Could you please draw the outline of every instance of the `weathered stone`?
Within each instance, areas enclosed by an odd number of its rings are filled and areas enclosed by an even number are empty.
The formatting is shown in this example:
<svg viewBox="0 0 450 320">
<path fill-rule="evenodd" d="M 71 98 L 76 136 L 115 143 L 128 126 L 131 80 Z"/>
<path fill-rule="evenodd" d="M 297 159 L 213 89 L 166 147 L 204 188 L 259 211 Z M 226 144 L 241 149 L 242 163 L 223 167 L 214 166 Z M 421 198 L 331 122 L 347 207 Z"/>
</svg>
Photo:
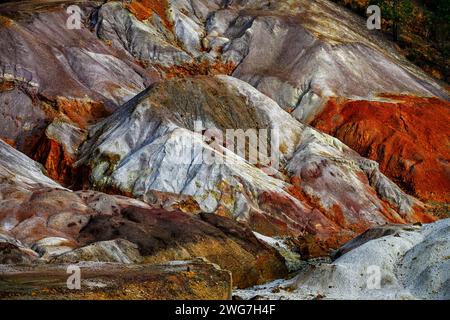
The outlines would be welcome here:
<svg viewBox="0 0 450 320">
<path fill-rule="evenodd" d="M 450 202 L 450 152 L 447 146 L 450 118 L 450 102 L 434 98 L 426 98 L 410 96 L 386 96 L 383 101 L 358 101 L 333 99 L 328 102 L 324 110 L 313 123 L 315 127 L 338 138 L 360 154 L 376 161 L 380 164 L 380 170 L 395 181 L 409 193 L 425 201 L 435 201 L 446 203 Z"/>
<path fill-rule="evenodd" d="M 148 263 L 160 263 L 172 260 L 182 260 L 204 257 L 228 270 L 232 271 L 236 286 L 244 287 L 286 276 L 287 272 L 283 259 L 276 251 L 257 240 L 248 228 L 239 224 L 228 218 L 188 214 L 181 211 L 169 211 L 162 209 L 152 209 L 149 205 L 137 200 L 121 196 L 114 196 L 92 191 L 74 192 L 63 188 L 46 177 L 36 163 L 0 140 L 0 174 L 3 179 L 0 190 L 0 226 L 6 230 L 8 242 L 17 247 L 20 242 L 25 247 L 32 248 L 42 261 L 73 262 L 85 260 L 135 263 L 141 261 L 141 254 Z M 15 247 L 8 246 L 5 250 L 5 258 L 19 260 L 18 253 Z M 139 253 L 133 246 L 139 246 Z"/>
<path fill-rule="evenodd" d="M 257 283 L 262 283 L 271 279 L 283 277 L 287 274 L 283 259 L 272 249 L 256 239 L 249 229 L 227 218 L 209 214 L 189 215 L 178 211 L 168 212 L 164 210 L 159 210 L 129 207 L 121 211 L 121 215 L 99 215 L 92 218 L 87 226 L 81 231 L 78 240 L 81 244 L 95 243 L 92 246 L 97 246 L 98 241 L 104 241 L 114 239 L 124 239 L 138 245 L 140 253 L 147 263 L 164 263 L 171 260 L 184 260 L 199 257 L 203 257 L 227 270 L 232 271 L 234 286 L 245 287 Z"/>
<path fill-rule="evenodd" d="M 57 264 L 77 263 L 83 261 L 108 262 L 129 264 L 142 262 L 143 259 L 138 250 L 138 246 L 126 240 L 120 239 L 115 240 L 97 242 L 62 254 L 55 257 L 51 262 Z"/>
<path fill-rule="evenodd" d="M 78 1 L 83 17 L 81 29 L 65 29 L 68 1 L 29 1 L 0 4 L 0 128 L 0 259 L 0 263 L 74 263 L 82 260 L 153 264 L 203 257 L 232 272 L 235 286 L 242 288 L 286 276 L 285 256 L 290 271 L 300 269 L 300 276 L 280 287 L 267 285 L 275 291 L 258 297 L 285 297 L 284 289 L 291 290 L 296 298 L 381 298 L 448 298 L 448 229 L 439 222 L 417 230 L 409 224 L 436 220 L 429 212 L 448 215 L 448 136 L 449 126 L 448 90 L 405 60 L 392 44 L 365 27 L 365 22 L 327 0 L 247 0 L 225 1 L 193 0 L 134 0 L 125 2 Z M 66 297 L 109 298 L 123 290 L 130 298 L 155 298 L 147 289 L 156 288 L 162 297 L 190 298 L 222 295 L 225 284 L 213 292 L 203 276 L 215 268 L 202 269 L 200 278 L 179 270 L 167 277 L 159 273 L 141 285 L 137 283 L 147 265 L 113 267 L 110 290 L 84 291 Z M 267 147 L 277 159 L 250 161 L 245 153 L 204 134 L 229 130 L 267 129 L 271 137 L 258 147 L 246 143 L 248 153 Z M 382 291 L 366 291 L 364 274 L 369 262 L 382 266 Z M 308 267 L 308 262 L 298 260 L 324 256 L 354 238 L 335 253 L 335 261 Z M 30 297 L 12 285 L 7 297 Z M 118 282 L 117 277 L 131 268 L 134 275 Z M 57 289 L 46 296 L 62 297 L 66 291 Z M 158 287 L 163 279 L 175 285 L 170 289 Z M 60 278 L 63 266 L 48 265 Z M 44 275 L 36 268 L 37 287 Z M 170 292 L 184 287 L 189 293 Z M 408 224 L 392 227 L 385 223 Z M 195 128 L 200 119 L 204 128 Z M 22 153 L 42 163 L 42 167 Z M 194 278 L 202 282 L 197 288 Z"/>
<path fill-rule="evenodd" d="M 55 256 L 58 256 L 67 252 L 72 251 L 76 247 L 76 243 L 65 238 L 57 237 L 47 237 L 39 240 L 34 243 L 31 247 L 34 251 L 38 253 L 43 260 L 48 260 Z"/>
<path fill-rule="evenodd" d="M 83 145 L 79 165 L 90 166 L 92 187 L 102 191 L 123 193 L 154 204 L 161 194 L 172 193 L 190 197 L 198 204 L 193 210 L 225 215 L 247 223 L 255 231 L 267 236 L 280 235 L 300 236 L 305 239 L 312 235 L 310 244 L 323 243 L 307 250 L 314 255 L 324 255 L 331 248 L 337 247 L 371 226 L 388 222 L 431 222 L 434 218 L 424 213 L 424 204 L 406 194 L 380 172 L 376 163 L 363 158 L 339 141 L 295 120 L 272 100 L 238 79 L 223 76 L 205 77 L 170 79 L 156 84 L 123 106 L 121 110 L 92 128 L 87 143 Z M 278 159 L 279 167 L 249 162 L 227 143 L 226 129 L 243 130 L 264 128 L 274 136 L 269 143 L 273 155 Z M 222 142 L 211 145 L 201 136 L 203 130 L 212 128 L 223 134 Z M 201 121 L 203 128 L 196 128 L 196 121 Z M 256 146 L 248 144 L 250 153 Z"/>
<path fill-rule="evenodd" d="M 176 261 L 163 265 L 138 265 L 103 263 L 84 263 L 76 265 L 80 268 L 81 282 L 81 290 L 72 290 L 67 287 L 67 279 L 71 274 L 66 273 L 68 265 L 49 265 L 32 267 L 6 266 L 0 266 L 1 277 L 0 282 L 0 299 L 38 299 L 65 300 L 69 299 L 82 300 L 109 300 L 113 299 L 134 300 L 208 300 L 213 299 L 222 300 L 231 299 L 232 280 L 230 272 L 219 269 L 216 265 L 206 263 L 202 261 Z"/>
<path fill-rule="evenodd" d="M 125 52 L 110 46 L 91 32 L 89 26 L 81 22 L 81 29 L 74 30 L 66 27 L 67 15 L 65 3 L 50 2 L 43 4 L 38 1 L 30 1 L 25 4 L 7 3 L 0 6 L 1 18 L 10 20 L 10 24 L 0 26 L 0 111 L 4 116 L 0 121 L 1 128 L 0 137 L 7 140 L 30 157 L 41 142 L 47 125 L 57 117 L 65 117 L 83 127 L 107 115 L 159 77 L 156 73 L 142 68 L 133 58 L 127 58 Z M 83 17 L 88 17 L 99 3 L 87 2 L 77 3 Z"/>
<path fill-rule="evenodd" d="M 314 299 L 318 297 L 325 299 L 403 299 L 438 299 L 447 300 L 450 296 L 449 278 L 450 260 L 450 218 L 420 227 L 413 227 L 387 226 L 378 228 L 350 242 L 348 246 L 356 246 L 349 252 L 344 246 L 341 256 L 331 263 L 324 262 L 312 263 L 295 277 L 283 283 L 276 282 L 248 290 L 239 290 L 235 293 L 242 298 L 249 299 L 256 296 L 266 299 Z"/>
</svg>

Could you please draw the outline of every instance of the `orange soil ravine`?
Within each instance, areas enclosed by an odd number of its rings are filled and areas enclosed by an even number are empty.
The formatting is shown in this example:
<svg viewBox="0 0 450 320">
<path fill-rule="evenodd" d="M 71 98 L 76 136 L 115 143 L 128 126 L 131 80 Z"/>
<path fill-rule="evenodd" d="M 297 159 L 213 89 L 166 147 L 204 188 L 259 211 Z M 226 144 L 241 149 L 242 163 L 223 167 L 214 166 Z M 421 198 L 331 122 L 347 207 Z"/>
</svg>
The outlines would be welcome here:
<svg viewBox="0 0 450 320">
<path fill-rule="evenodd" d="M 360 224 L 350 223 L 341 208 L 338 204 L 333 205 L 331 209 L 325 209 L 321 204 L 319 199 L 314 199 L 305 194 L 302 190 L 300 178 L 296 176 L 291 178 L 292 186 L 287 189 L 288 193 L 302 202 L 308 204 L 309 206 L 318 210 L 328 219 L 333 222 L 339 227 L 345 229 L 350 230 L 358 234 L 362 233 L 372 226 L 371 224 L 363 221 Z M 401 224 L 421 222 L 422 223 L 429 223 L 438 220 L 433 216 L 425 212 L 423 207 L 416 206 L 411 209 L 411 215 L 403 217 L 395 216 L 391 213 L 391 210 L 396 210 L 387 202 L 382 200 L 383 209 L 378 211 L 385 217 L 387 222 Z"/>
<path fill-rule="evenodd" d="M 450 103 L 436 98 L 425 98 L 406 96 L 385 95 L 384 98 L 393 100 L 388 102 L 368 101 L 358 101 L 335 98 L 330 99 L 322 112 L 312 123 L 316 128 L 336 137 L 358 152 L 362 155 L 378 162 L 382 171 L 409 193 L 425 201 L 450 202 Z"/>
<path fill-rule="evenodd" d="M 76 176 L 75 170 L 73 167 L 74 160 L 65 152 L 63 147 L 56 141 L 46 138 L 39 146 L 36 152 L 33 156 L 34 160 L 42 163 L 47 172 L 47 175 L 52 179 L 64 185 L 70 185 L 73 181 L 75 174 Z"/>
<path fill-rule="evenodd" d="M 133 0 L 131 3 L 126 5 L 127 9 L 136 16 L 136 18 L 142 21 L 150 18 L 153 13 L 157 14 L 163 21 L 165 25 L 169 30 L 173 30 L 173 23 L 168 19 L 167 13 L 168 5 L 167 0 Z"/>
</svg>

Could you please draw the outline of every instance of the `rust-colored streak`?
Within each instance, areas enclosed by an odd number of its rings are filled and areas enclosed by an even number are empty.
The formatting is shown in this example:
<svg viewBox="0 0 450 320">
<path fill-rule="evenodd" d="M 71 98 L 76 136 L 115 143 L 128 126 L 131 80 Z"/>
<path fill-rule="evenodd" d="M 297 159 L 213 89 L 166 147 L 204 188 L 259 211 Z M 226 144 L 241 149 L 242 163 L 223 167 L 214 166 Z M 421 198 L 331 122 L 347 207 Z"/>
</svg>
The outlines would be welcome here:
<svg viewBox="0 0 450 320">
<path fill-rule="evenodd" d="M 61 113 L 67 116 L 71 120 L 82 128 L 86 128 L 89 124 L 93 123 L 98 120 L 106 117 L 110 115 L 110 111 L 107 111 L 103 103 L 101 102 L 84 100 L 80 99 L 69 99 L 62 97 L 58 97 L 56 100 L 56 109 Z"/>
<path fill-rule="evenodd" d="M 0 84 L 0 92 L 10 91 L 14 89 L 15 85 L 14 82 L 10 81 L 2 81 Z"/>
<path fill-rule="evenodd" d="M 65 149 L 54 140 L 45 138 L 45 140 L 39 145 L 35 154 L 33 158 L 42 164 L 46 170 L 49 177 L 57 181 L 62 184 L 67 186 L 71 184 L 73 180 L 76 175 L 73 165 L 74 161 L 71 156 L 67 154 L 64 150 Z"/>
<path fill-rule="evenodd" d="M 357 101 L 333 98 L 329 100 L 322 113 L 312 122 L 315 127 L 336 137 L 358 152 L 362 155 L 378 162 L 382 171 L 400 186 L 409 193 L 425 201 L 450 202 L 450 103 L 436 98 L 426 98 L 406 96 L 383 95 L 389 101 Z"/>
<path fill-rule="evenodd" d="M 7 17 L 0 15 L 0 25 L 1 27 L 5 27 L 7 28 L 12 26 L 13 24 L 13 20 Z"/>
<path fill-rule="evenodd" d="M 157 14 L 163 21 L 165 25 L 169 30 L 173 30 L 173 23 L 169 19 L 167 13 L 168 8 L 168 4 L 167 0 L 133 0 L 132 2 L 126 5 L 126 7 L 130 12 L 136 16 L 136 18 L 142 21 L 146 20 L 151 17 L 153 13 Z"/>
</svg>

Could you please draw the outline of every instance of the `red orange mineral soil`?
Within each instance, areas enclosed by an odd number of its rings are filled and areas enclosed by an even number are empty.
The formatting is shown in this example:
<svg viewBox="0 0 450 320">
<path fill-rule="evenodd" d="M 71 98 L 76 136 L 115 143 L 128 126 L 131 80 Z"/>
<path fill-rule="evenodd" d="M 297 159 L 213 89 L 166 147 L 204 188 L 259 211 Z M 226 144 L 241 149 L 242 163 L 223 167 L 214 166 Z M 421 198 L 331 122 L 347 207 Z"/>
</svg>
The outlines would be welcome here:
<svg viewBox="0 0 450 320">
<path fill-rule="evenodd" d="M 317 257 L 327 255 L 330 249 L 336 249 L 348 241 L 356 234 L 353 230 L 364 231 L 370 227 L 370 223 L 364 221 L 359 225 L 352 226 L 354 230 L 342 228 L 334 221 L 325 216 L 319 209 L 308 206 L 302 209 L 292 201 L 294 199 L 272 192 L 265 192 L 258 198 L 261 212 L 252 211 L 250 214 L 249 223 L 252 229 L 260 233 L 271 236 L 284 235 L 292 236 L 299 241 L 308 245 L 308 257 Z M 308 241 L 303 241 L 306 236 Z M 298 196 L 302 199 L 304 197 Z"/>
<path fill-rule="evenodd" d="M 33 158 L 42 164 L 46 170 L 49 177 L 55 180 L 64 185 L 70 185 L 73 181 L 75 173 L 73 166 L 74 161 L 70 155 L 65 152 L 63 147 L 58 142 L 48 138 L 44 138 L 44 140 L 39 146 Z"/>
<path fill-rule="evenodd" d="M 337 225 L 341 228 L 360 234 L 372 226 L 373 222 L 364 218 L 358 213 L 362 208 L 361 203 L 349 196 L 345 190 L 336 190 L 334 194 L 340 200 L 339 204 L 335 204 L 328 209 L 324 208 L 319 198 L 315 198 L 310 196 L 304 192 L 301 186 L 301 179 L 297 175 L 291 178 L 292 186 L 287 190 L 290 194 L 302 202 L 313 208 L 320 211 L 325 217 Z M 410 214 L 402 216 L 395 211 L 397 209 L 386 201 L 381 201 L 382 206 L 378 211 L 388 223 L 402 224 L 415 223 L 430 223 L 438 220 L 433 215 L 425 211 L 424 207 L 417 205 L 412 206 Z M 359 177 L 363 183 L 370 186 L 370 183 L 365 175 L 361 174 Z M 375 190 L 367 188 L 366 192 L 377 196 Z M 342 211 L 349 207 L 354 209 L 346 212 Z"/>
<path fill-rule="evenodd" d="M 63 97 L 56 97 L 56 104 L 55 108 L 61 113 L 65 115 L 72 121 L 78 125 L 79 127 L 84 129 L 90 124 L 98 120 L 106 117 L 110 115 L 110 112 L 106 110 L 105 106 L 102 102 L 86 100 L 82 99 L 70 99 Z"/>
<path fill-rule="evenodd" d="M 406 191 L 425 201 L 450 202 L 450 102 L 434 98 L 425 98 L 408 96 L 384 95 L 382 101 L 359 101 L 334 98 L 330 99 L 321 114 L 314 120 L 313 125 L 317 128 L 336 137 L 361 154 L 378 162 L 382 171 Z"/>
<path fill-rule="evenodd" d="M 163 21 L 166 27 L 171 30 L 174 24 L 168 19 L 167 14 L 168 4 L 167 0 L 133 0 L 131 3 L 126 5 L 126 8 L 132 13 L 141 21 L 146 20 L 151 17 L 153 13 L 157 14 Z"/>
<path fill-rule="evenodd" d="M 216 61 L 212 63 L 205 60 L 199 63 L 186 64 L 182 65 L 176 65 L 169 67 L 157 66 L 157 68 L 163 72 L 168 79 L 187 76 L 206 75 L 231 75 L 237 66 L 234 63 L 230 62 L 225 63 L 220 61 Z"/>
</svg>

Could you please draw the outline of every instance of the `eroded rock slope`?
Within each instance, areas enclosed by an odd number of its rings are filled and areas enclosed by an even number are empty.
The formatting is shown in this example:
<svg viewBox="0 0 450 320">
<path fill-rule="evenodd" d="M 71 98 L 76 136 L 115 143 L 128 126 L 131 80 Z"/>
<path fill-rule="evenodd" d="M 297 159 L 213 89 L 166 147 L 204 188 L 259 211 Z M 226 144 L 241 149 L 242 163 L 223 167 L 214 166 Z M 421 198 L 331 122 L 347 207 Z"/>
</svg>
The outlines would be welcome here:
<svg viewBox="0 0 450 320">
<path fill-rule="evenodd" d="M 249 290 L 236 292 L 240 297 L 249 298 L 257 296 L 262 299 L 398 299 L 436 299 L 449 300 L 450 288 L 449 274 L 450 266 L 449 254 L 450 218 L 425 226 L 385 226 L 370 230 L 350 242 L 340 250 L 341 256 L 331 263 L 322 263 L 308 266 L 293 279 L 283 283 L 277 282 Z"/>
<path fill-rule="evenodd" d="M 200 0 L 58 1 L 5 3 L 0 6 L 0 263 L 63 264 L 84 261 L 119 263 L 118 274 L 129 270 L 123 264 L 158 264 L 203 257 L 232 273 L 233 284 L 223 284 L 224 291 L 230 286 L 246 287 L 287 276 L 283 256 L 261 240 L 270 237 L 288 238 L 304 258 L 324 256 L 370 228 L 390 224 L 430 223 L 438 219 L 432 213 L 447 217 L 450 185 L 449 121 L 450 117 L 449 93 L 440 84 L 406 61 L 385 38 L 365 29 L 365 22 L 329 0 L 259 0 L 215 1 Z M 413 268 L 424 277 L 419 279 L 410 272 L 392 274 L 392 270 L 411 266 L 415 260 L 429 257 L 421 245 L 436 247 L 440 235 L 444 238 L 439 254 L 447 250 L 445 221 L 405 232 L 388 239 L 396 250 L 393 254 L 380 239 L 358 246 L 358 237 L 340 251 L 341 258 L 301 279 L 311 282 L 294 286 L 294 297 L 337 297 L 345 285 L 350 285 L 349 297 L 379 297 L 360 289 L 360 279 L 347 280 L 366 265 L 366 258 L 371 255 L 390 272 L 386 297 L 443 298 L 447 289 L 442 270 L 449 270 L 441 256 Z M 82 21 L 79 29 L 67 29 L 68 5 L 79 5 Z M 226 133 L 232 129 L 250 139 L 240 149 Z M 77 297 L 112 297 L 124 284 L 114 283 L 109 295 L 101 296 L 89 291 Z M 337 277 L 335 289 L 322 287 L 320 276 Z M 176 269 L 181 285 L 193 285 L 184 273 Z M 203 285 L 209 286 L 202 276 L 211 266 L 202 264 L 199 272 Z M 426 284 L 435 267 L 440 279 Z M 194 291 L 190 297 L 204 297 L 211 293 Z M 41 269 L 27 270 L 39 279 Z M 398 252 L 402 260 L 388 258 Z M 12 289 L 4 297 L 18 296 Z M 269 297 L 285 297 L 282 291 Z M 58 279 L 61 270 L 56 267 L 54 274 Z M 214 268 L 213 276 L 224 276 Z M 258 134 L 251 144 L 253 131 Z"/>
<path fill-rule="evenodd" d="M 91 261 L 125 263 L 164 263 L 174 260 L 187 260 L 199 257 L 204 257 L 232 272 L 235 286 L 244 287 L 287 275 L 287 271 L 282 258 L 276 251 L 257 239 L 247 227 L 242 226 L 227 218 L 205 214 L 192 215 L 179 211 L 169 211 L 154 208 L 140 201 L 120 196 L 113 196 L 92 191 L 73 192 L 62 187 L 45 176 L 40 165 L 28 158 L 0 140 L 0 149 L 2 156 L 0 163 L 1 198 L 0 207 L 0 241 L 5 247 L 0 255 L 1 263 L 13 263 L 18 261 L 64 263 L 70 262 Z"/>
</svg>

